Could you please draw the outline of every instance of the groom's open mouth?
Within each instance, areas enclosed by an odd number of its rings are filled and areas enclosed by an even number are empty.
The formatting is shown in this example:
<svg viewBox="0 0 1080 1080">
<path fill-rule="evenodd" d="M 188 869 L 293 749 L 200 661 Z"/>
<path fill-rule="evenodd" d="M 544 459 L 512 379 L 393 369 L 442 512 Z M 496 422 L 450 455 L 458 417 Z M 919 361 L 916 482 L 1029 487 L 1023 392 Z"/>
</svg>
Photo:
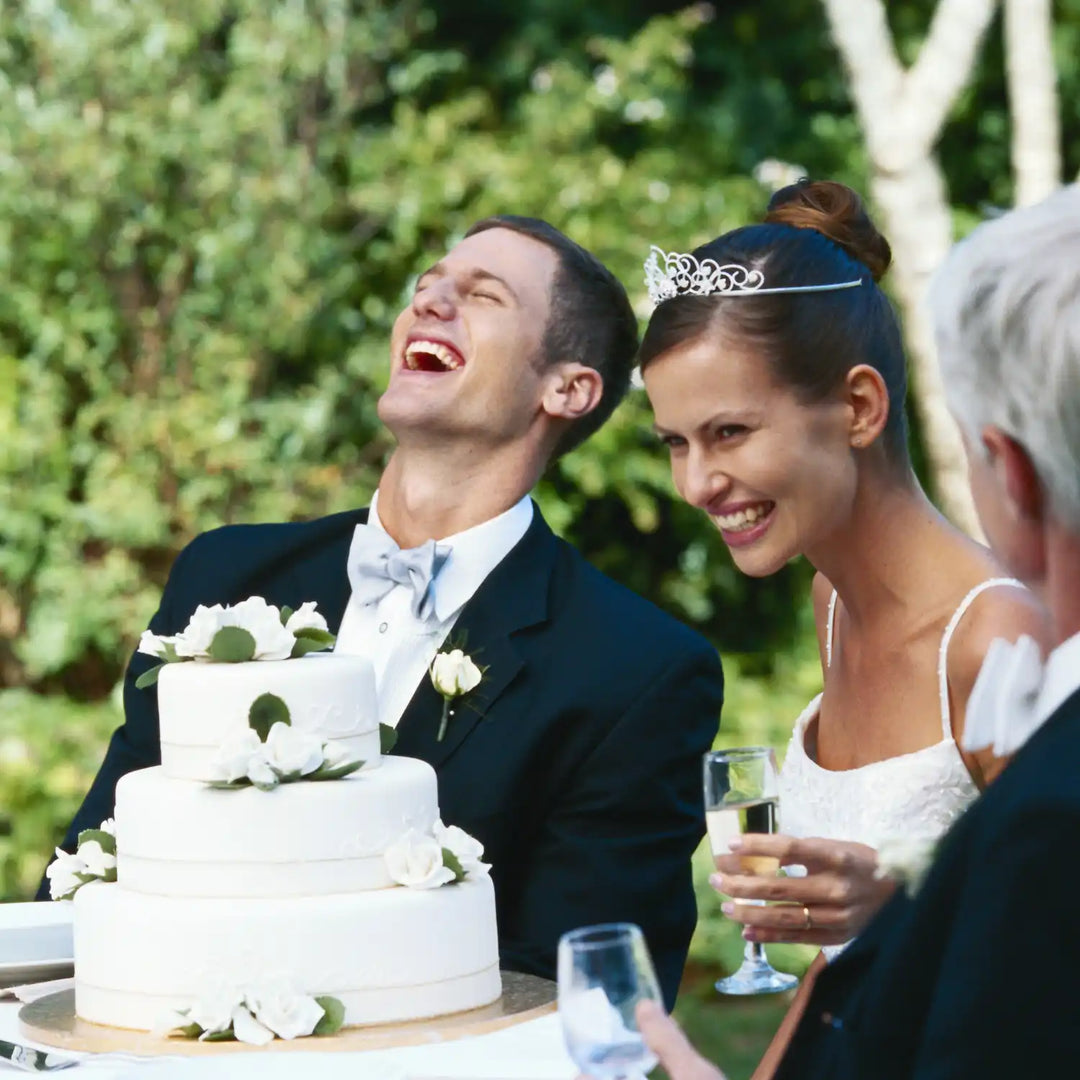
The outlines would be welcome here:
<svg viewBox="0 0 1080 1080">
<path fill-rule="evenodd" d="M 465 360 L 459 350 L 448 343 L 428 338 L 417 337 L 408 341 L 404 350 L 403 365 L 406 370 L 433 373 L 443 373 L 462 369 L 465 365 Z"/>
<path fill-rule="evenodd" d="M 755 542 L 768 530 L 774 515 L 776 504 L 768 499 L 757 502 L 740 504 L 726 508 L 725 512 L 711 515 L 728 546 L 742 546 Z"/>
</svg>

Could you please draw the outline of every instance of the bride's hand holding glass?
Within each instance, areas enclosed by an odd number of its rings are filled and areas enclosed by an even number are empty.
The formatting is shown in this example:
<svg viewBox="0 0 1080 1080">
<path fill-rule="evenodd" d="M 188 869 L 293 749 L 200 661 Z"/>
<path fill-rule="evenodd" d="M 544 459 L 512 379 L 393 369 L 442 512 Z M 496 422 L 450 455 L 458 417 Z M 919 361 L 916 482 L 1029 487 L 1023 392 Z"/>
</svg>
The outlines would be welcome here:
<svg viewBox="0 0 1080 1080">
<path fill-rule="evenodd" d="M 747 834 L 732 843 L 732 855 L 717 861 L 718 872 L 710 877 L 710 885 L 726 898 L 722 909 L 726 916 L 744 925 L 744 939 L 756 943 L 800 943 L 820 946 L 842 944 L 861 932 L 896 889 L 893 881 L 877 876 L 878 864 L 876 850 L 864 844 L 815 838 L 795 838 L 781 834 Z M 777 859 L 781 867 L 800 865 L 806 868 L 806 876 L 782 876 L 747 874 L 743 868 L 750 858 Z M 739 900 L 763 900 L 772 902 L 770 906 L 756 906 L 735 902 Z"/>
</svg>

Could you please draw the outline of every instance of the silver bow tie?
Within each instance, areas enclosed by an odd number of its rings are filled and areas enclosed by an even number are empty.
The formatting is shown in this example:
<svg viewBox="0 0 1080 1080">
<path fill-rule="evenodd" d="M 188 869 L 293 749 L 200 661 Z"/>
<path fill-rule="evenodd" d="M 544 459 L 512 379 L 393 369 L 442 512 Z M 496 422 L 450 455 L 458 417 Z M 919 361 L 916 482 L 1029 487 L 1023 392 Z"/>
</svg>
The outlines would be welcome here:
<svg viewBox="0 0 1080 1080">
<path fill-rule="evenodd" d="M 1049 717 L 1055 706 L 1043 700 L 1044 666 L 1038 644 L 1030 637 L 1024 634 L 1014 644 L 999 638 L 991 642 L 968 700 L 962 742 L 962 748 L 970 752 L 991 748 L 996 757 L 1013 755 Z"/>
<path fill-rule="evenodd" d="M 354 597 L 362 604 L 378 602 L 397 584 L 408 588 L 412 591 L 411 604 L 413 615 L 420 620 L 428 620 L 435 611 L 434 581 L 450 554 L 450 549 L 431 540 L 415 548 L 401 549 L 387 533 L 369 525 L 356 525 L 348 559 L 347 570 Z"/>
</svg>

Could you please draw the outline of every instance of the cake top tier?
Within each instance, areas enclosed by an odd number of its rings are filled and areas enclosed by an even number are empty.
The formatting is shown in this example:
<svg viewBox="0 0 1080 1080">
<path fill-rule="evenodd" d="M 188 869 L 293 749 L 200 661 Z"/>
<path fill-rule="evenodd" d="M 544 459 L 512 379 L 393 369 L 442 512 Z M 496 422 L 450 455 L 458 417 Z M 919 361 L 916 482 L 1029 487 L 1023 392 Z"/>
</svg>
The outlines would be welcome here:
<svg viewBox="0 0 1080 1080">
<path fill-rule="evenodd" d="M 241 742 L 254 728 L 266 742 L 267 729 L 280 717 L 297 733 L 304 733 L 326 743 L 328 754 L 343 760 L 362 760 L 368 769 L 379 762 L 379 729 L 374 670 L 367 658 L 330 653 L 313 653 L 299 658 L 228 663 L 197 661 L 165 664 L 159 672 L 158 689 L 162 765 L 166 775 L 184 779 L 214 781 L 222 779 L 220 763 L 223 752 Z"/>
</svg>

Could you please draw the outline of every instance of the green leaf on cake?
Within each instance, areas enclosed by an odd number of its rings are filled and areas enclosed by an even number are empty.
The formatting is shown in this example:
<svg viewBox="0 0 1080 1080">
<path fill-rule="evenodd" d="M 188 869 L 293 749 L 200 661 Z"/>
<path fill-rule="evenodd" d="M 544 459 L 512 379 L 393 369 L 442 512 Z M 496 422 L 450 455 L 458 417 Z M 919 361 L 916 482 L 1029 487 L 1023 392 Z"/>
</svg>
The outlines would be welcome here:
<svg viewBox="0 0 1080 1080">
<path fill-rule="evenodd" d="M 340 1000 L 332 996 L 316 996 L 315 1001 L 324 1009 L 324 1014 L 314 1028 L 312 1033 L 317 1036 L 334 1034 L 342 1028 L 346 1008 Z"/>
<path fill-rule="evenodd" d="M 243 787 L 250 786 L 250 782 L 246 777 L 233 781 L 221 780 L 208 781 L 206 785 L 209 788 L 223 790 L 237 790 Z"/>
<path fill-rule="evenodd" d="M 335 780 L 349 775 L 358 770 L 365 764 L 363 760 L 345 762 L 335 766 L 328 766 L 324 765 L 302 778 L 309 781 Z"/>
<path fill-rule="evenodd" d="M 210 1042 L 237 1041 L 236 1036 L 231 1026 L 224 1031 L 215 1032 L 201 1035 L 199 1041 Z"/>
<path fill-rule="evenodd" d="M 235 663 L 251 661 L 254 657 L 256 646 L 255 638 L 249 631 L 237 626 L 224 626 L 216 632 L 211 642 L 208 652 L 211 659 L 218 662 Z"/>
<path fill-rule="evenodd" d="M 136 688 L 141 689 L 151 686 L 157 683 L 161 671 L 165 664 L 164 662 L 149 669 L 141 674 L 136 680 L 135 684 Z"/>
<path fill-rule="evenodd" d="M 443 862 L 446 867 L 453 871 L 455 878 L 453 883 L 457 883 L 465 879 L 466 874 L 458 858 L 449 848 L 444 847 L 441 849 Z"/>
<path fill-rule="evenodd" d="M 169 1033 L 169 1037 L 179 1037 L 191 1039 L 195 1039 L 202 1033 L 203 1029 L 199 1024 L 194 1022 L 171 1029 Z"/>
<path fill-rule="evenodd" d="M 395 728 L 385 723 L 380 723 L 379 727 L 380 743 L 380 753 L 387 754 L 391 752 L 396 744 L 398 738 L 398 734 Z"/>
<path fill-rule="evenodd" d="M 280 621 L 283 627 L 286 625 L 294 612 L 294 609 L 286 605 L 280 608 Z"/>
<path fill-rule="evenodd" d="M 78 834 L 77 847 L 85 843 L 94 841 L 98 842 L 104 852 L 116 856 L 116 840 L 114 835 L 101 829 L 85 829 Z"/>
<path fill-rule="evenodd" d="M 269 732 L 274 723 L 280 722 L 289 725 L 291 721 L 288 707 L 284 700 L 276 695 L 268 692 L 261 695 L 253 701 L 249 709 L 248 719 L 249 725 L 258 735 L 261 741 L 265 743 Z"/>
<path fill-rule="evenodd" d="M 291 658 L 302 656 L 310 652 L 323 650 L 335 643 L 335 636 L 328 631 L 312 627 L 300 629 L 295 634 L 295 643 L 291 654 Z"/>
</svg>

